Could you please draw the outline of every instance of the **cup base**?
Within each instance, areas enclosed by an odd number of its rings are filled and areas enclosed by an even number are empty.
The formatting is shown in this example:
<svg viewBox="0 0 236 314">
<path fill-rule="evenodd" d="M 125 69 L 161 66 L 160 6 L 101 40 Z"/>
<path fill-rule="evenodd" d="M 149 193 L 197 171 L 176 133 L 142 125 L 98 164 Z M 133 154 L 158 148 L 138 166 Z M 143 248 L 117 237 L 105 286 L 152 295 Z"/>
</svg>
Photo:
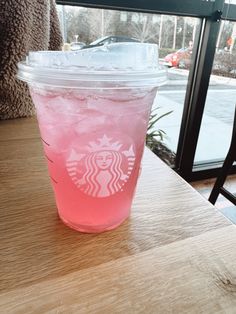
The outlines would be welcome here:
<svg viewBox="0 0 236 314">
<path fill-rule="evenodd" d="M 80 225 L 72 223 L 59 214 L 60 219 L 61 219 L 64 224 L 72 229 L 73 229 L 82 233 L 100 233 L 108 231 L 114 229 L 123 223 L 129 216 L 126 217 L 117 223 L 113 225 L 109 226 L 100 226 Z"/>
</svg>

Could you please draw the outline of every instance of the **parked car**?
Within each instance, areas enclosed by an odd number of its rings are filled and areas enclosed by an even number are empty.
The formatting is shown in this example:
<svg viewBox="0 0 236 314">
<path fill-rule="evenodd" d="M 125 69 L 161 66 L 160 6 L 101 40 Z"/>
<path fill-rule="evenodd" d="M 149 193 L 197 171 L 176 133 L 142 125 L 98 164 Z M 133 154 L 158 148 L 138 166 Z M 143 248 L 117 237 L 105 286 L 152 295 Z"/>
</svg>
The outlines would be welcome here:
<svg viewBox="0 0 236 314">
<path fill-rule="evenodd" d="M 79 50 L 83 48 L 86 44 L 82 42 L 74 42 L 70 43 L 70 49 L 73 51 Z"/>
<path fill-rule="evenodd" d="M 106 45 L 114 43 L 123 42 L 141 42 L 138 39 L 134 38 L 132 38 L 124 36 L 106 36 L 101 38 L 100 38 L 96 40 L 88 45 L 83 46 L 82 49 L 88 48 L 92 48 L 94 47 Z"/>
<path fill-rule="evenodd" d="M 186 48 L 182 48 L 177 51 L 173 53 L 167 55 L 164 59 L 164 65 L 166 65 L 169 67 L 175 67 L 188 68 L 190 64 L 191 55 L 192 53 L 192 49 Z"/>
</svg>

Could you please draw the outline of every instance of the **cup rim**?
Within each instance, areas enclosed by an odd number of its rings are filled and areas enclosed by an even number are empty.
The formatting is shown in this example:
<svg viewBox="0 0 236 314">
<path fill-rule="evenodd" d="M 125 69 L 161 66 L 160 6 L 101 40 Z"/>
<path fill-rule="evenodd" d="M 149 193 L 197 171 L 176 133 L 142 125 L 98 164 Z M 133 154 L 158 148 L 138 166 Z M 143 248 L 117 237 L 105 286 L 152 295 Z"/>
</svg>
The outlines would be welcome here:
<svg viewBox="0 0 236 314">
<path fill-rule="evenodd" d="M 100 87 L 104 84 L 104 88 L 112 88 L 132 87 L 149 86 L 161 86 L 165 84 L 167 79 L 166 70 L 158 68 L 158 69 L 150 71 L 135 71 L 131 72 L 127 71 L 88 71 L 82 70 L 78 71 L 77 67 L 62 68 L 38 67 L 40 66 L 34 67 L 30 65 L 25 61 L 18 63 L 18 69 L 17 78 L 29 84 L 29 85 L 40 84 L 69 88 L 83 87 L 88 88 Z"/>
</svg>

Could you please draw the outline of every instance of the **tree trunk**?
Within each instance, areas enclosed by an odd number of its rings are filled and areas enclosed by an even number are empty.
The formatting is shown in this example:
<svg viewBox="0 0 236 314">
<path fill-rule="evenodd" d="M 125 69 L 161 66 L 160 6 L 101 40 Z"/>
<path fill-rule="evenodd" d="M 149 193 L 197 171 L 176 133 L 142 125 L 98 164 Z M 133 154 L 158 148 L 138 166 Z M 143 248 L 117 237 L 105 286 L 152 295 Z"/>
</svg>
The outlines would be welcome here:
<svg viewBox="0 0 236 314">
<path fill-rule="evenodd" d="M 194 19 L 194 23 L 193 30 L 192 39 L 194 45 L 196 35 L 197 21 L 197 19 Z"/>
<path fill-rule="evenodd" d="M 219 49 L 221 37 L 224 25 L 224 20 L 221 20 L 221 23 L 219 32 L 217 41 L 216 46 L 216 51 L 220 50 Z"/>
<path fill-rule="evenodd" d="M 104 9 L 101 9 L 101 37 L 104 37 Z"/>
<path fill-rule="evenodd" d="M 174 27 L 173 42 L 172 49 L 175 50 L 176 48 L 176 39 L 177 25 L 177 16 L 174 16 Z"/>
<path fill-rule="evenodd" d="M 161 48 L 162 38 L 162 34 L 163 20 L 163 15 L 161 15 L 160 25 L 159 36 L 159 48 Z"/>
<path fill-rule="evenodd" d="M 184 16 L 183 20 L 184 19 L 183 29 L 183 33 L 182 46 L 184 49 L 185 45 L 186 31 L 186 21 Z"/>
<path fill-rule="evenodd" d="M 65 44 L 67 41 L 67 31 L 66 18 L 65 7 L 63 4 L 62 9 L 62 33 Z"/>
</svg>

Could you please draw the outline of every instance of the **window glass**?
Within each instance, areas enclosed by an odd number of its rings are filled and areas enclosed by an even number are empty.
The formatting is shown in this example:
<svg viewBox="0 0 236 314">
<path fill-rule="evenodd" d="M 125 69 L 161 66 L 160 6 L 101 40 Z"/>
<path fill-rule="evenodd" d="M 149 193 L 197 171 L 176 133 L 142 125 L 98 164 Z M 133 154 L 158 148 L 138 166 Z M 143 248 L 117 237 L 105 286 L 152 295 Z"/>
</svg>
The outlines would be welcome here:
<svg viewBox="0 0 236 314">
<path fill-rule="evenodd" d="M 112 10 L 86 8 L 74 6 L 63 6 L 57 5 L 63 34 L 65 42 L 69 43 L 77 41 L 81 43 L 81 47 L 77 46 L 79 50 L 84 45 L 94 45 L 109 44 L 112 42 L 131 41 L 154 43 L 159 45 L 159 63 L 166 68 L 168 80 L 166 85 L 160 88 L 153 107 L 157 117 L 169 112 L 171 113 L 162 118 L 156 123 L 154 128 L 163 130 L 166 134 L 163 140 L 164 150 L 173 165 L 174 161 L 174 157 L 176 153 L 184 102 L 190 66 L 192 61 L 192 50 L 195 43 L 195 38 L 200 26 L 200 20 L 196 18 L 177 16 L 164 15 Z M 113 36 L 113 40 L 109 39 Z"/>
<path fill-rule="evenodd" d="M 225 157 L 229 147 L 231 136 L 236 99 L 236 44 L 235 40 L 236 34 L 236 22 L 222 21 L 217 42 L 216 49 L 211 77 L 204 112 L 195 158 L 195 166 L 218 161 L 223 161 Z"/>
</svg>

